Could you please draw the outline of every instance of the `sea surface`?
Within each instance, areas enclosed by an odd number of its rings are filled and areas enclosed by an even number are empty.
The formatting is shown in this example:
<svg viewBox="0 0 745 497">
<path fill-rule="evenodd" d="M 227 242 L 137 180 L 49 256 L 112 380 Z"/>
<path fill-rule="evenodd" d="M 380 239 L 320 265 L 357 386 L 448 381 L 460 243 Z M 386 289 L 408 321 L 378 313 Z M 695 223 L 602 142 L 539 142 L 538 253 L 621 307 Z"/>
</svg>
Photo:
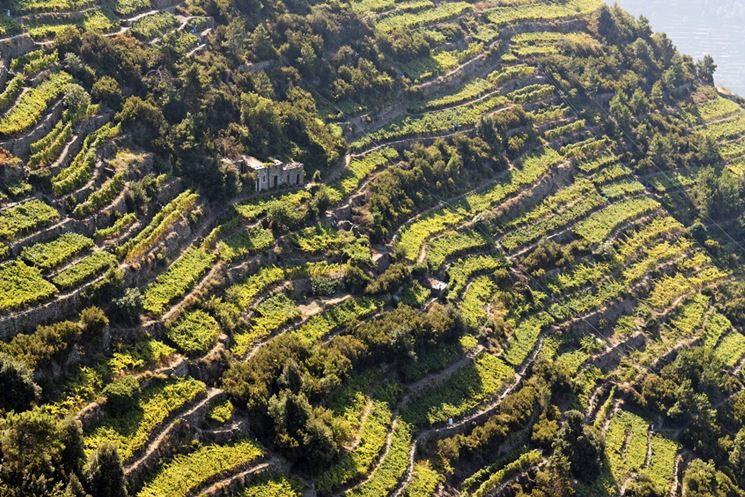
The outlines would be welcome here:
<svg viewBox="0 0 745 497">
<path fill-rule="evenodd" d="M 697 60 L 706 54 L 712 55 L 718 67 L 715 77 L 716 84 L 727 88 L 745 97 L 745 0 L 618 0 L 619 5 L 636 16 L 643 15 L 648 18 L 653 30 L 667 33 L 681 52 L 692 56 Z"/>
</svg>

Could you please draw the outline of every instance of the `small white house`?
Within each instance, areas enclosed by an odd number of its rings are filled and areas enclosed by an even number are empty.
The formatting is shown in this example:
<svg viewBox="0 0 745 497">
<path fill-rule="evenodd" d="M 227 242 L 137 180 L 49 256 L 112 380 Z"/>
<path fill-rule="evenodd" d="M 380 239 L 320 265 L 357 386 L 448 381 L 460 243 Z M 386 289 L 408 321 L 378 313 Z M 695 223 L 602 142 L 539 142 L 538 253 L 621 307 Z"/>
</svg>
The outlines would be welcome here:
<svg viewBox="0 0 745 497">
<path fill-rule="evenodd" d="M 304 166 L 301 162 L 283 162 L 276 159 L 271 159 L 267 162 L 262 162 L 253 157 L 244 156 L 244 160 L 247 166 L 256 172 L 256 191 L 259 192 L 278 188 L 282 186 L 298 186 L 303 184 L 305 179 Z"/>
<path fill-rule="evenodd" d="M 253 170 L 255 174 L 255 191 L 259 192 L 278 188 L 284 186 L 299 186 L 304 184 L 305 177 L 304 166 L 301 162 L 283 162 L 279 160 L 271 158 L 265 162 L 251 156 L 243 155 L 240 159 L 236 160 L 223 159 L 238 167 L 241 173 L 246 173 Z"/>
</svg>

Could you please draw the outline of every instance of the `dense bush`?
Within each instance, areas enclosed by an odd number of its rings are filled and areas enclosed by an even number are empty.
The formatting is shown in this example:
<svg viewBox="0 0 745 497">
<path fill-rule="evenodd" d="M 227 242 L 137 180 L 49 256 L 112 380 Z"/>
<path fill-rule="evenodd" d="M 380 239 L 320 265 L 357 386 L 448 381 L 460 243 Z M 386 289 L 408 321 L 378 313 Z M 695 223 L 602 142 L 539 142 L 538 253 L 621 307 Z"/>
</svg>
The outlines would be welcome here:
<svg viewBox="0 0 745 497">
<path fill-rule="evenodd" d="M 106 407 L 114 416 L 125 412 L 130 408 L 139 392 L 139 382 L 134 376 L 123 376 L 106 386 L 103 393 L 106 399 Z"/>
<path fill-rule="evenodd" d="M 3 394 L 0 400 L 0 408 L 6 411 L 21 411 L 26 409 L 39 397 L 40 389 L 34 382 L 32 372 L 26 365 L 15 359 L 5 354 L 0 354 L 0 389 L 2 389 Z"/>
</svg>

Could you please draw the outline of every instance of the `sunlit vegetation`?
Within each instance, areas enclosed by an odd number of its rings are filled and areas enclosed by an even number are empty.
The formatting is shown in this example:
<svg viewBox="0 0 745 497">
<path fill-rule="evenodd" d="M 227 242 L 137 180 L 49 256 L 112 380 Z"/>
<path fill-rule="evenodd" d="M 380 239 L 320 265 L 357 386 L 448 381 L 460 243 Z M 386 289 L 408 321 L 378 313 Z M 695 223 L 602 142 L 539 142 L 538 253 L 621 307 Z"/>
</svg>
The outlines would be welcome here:
<svg viewBox="0 0 745 497">
<path fill-rule="evenodd" d="M 159 314 L 163 312 L 166 306 L 185 294 L 188 289 L 198 281 L 199 277 L 209 268 L 215 256 L 197 248 L 192 247 L 184 251 L 183 255 L 168 268 L 166 272 L 156 278 L 154 282 L 145 289 L 143 303 L 145 309 L 155 314 Z"/>
<path fill-rule="evenodd" d="M 68 73 L 61 71 L 53 74 L 39 85 L 23 94 L 9 111 L 0 118 L 0 135 L 13 135 L 22 132 L 38 122 L 51 103 L 61 95 L 66 86 L 72 82 L 72 78 Z"/>
<path fill-rule="evenodd" d="M 597 0 L 444 0 L 354 0 L 348 3 L 123 0 L 12 0 L 0 13 L 0 30 L 7 50 L 0 97 L 0 381 L 0 496 L 46 495 L 319 497 L 547 496 L 587 497 L 688 495 L 737 496 L 745 485 L 745 376 L 745 289 L 740 268 L 745 235 L 745 113 L 741 99 L 716 87 L 716 61 L 686 57 L 657 27 Z"/>
<path fill-rule="evenodd" d="M 57 290 L 54 286 L 42 277 L 39 269 L 27 265 L 21 261 L 16 260 L 0 266 L 0 310 L 5 311 L 16 309 L 42 301 L 56 294 Z"/>
</svg>

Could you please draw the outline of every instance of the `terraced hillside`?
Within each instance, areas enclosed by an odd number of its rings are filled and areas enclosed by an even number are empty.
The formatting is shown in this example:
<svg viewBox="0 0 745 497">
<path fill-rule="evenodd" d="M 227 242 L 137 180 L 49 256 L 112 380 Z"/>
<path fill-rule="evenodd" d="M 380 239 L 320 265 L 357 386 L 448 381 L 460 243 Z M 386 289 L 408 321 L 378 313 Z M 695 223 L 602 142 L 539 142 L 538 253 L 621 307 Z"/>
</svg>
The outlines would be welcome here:
<svg viewBox="0 0 745 497">
<path fill-rule="evenodd" d="M 713 85 L 711 60 L 693 62 L 647 24 L 596 0 L 357 0 L 338 2 L 238 0 L 7 0 L 0 16 L 0 382 L 0 496 L 430 497 L 435 496 L 745 496 L 744 288 L 741 269 L 745 238 L 745 101 Z M 286 166 L 287 182 L 260 179 L 271 158 Z"/>
</svg>

